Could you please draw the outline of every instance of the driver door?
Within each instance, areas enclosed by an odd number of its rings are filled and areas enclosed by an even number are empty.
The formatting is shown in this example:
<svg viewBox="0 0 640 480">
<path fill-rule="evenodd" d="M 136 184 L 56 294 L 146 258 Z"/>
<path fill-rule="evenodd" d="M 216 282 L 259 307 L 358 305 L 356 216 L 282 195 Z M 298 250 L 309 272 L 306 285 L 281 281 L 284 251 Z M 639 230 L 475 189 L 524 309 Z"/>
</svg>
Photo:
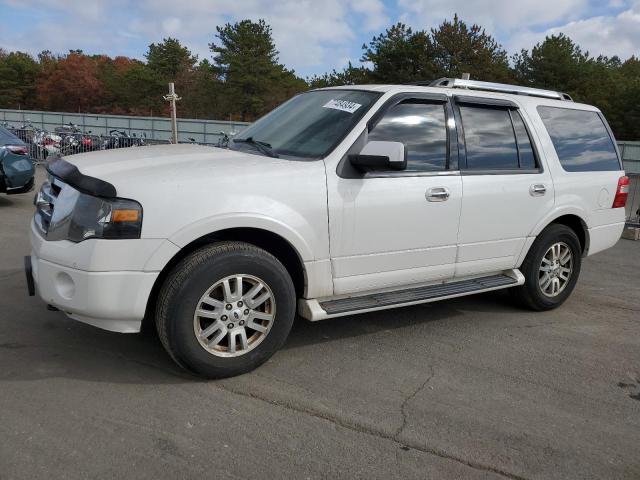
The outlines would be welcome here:
<svg viewBox="0 0 640 480">
<path fill-rule="evenodd" d="M 381 171 L 361 173 L 345 168 L 338 168 L 338 173 L 328 175 L 329 218 L 331 259 L 335 294 L 340 295 L 453 279 L 455 269 L 457 241 L 462 195 L 462 183 L 457 167 L 457 147 L 452 110 L 445 95 L 413 95 L 401 94 L 388 101 L 371 120 L 361 142 L 362 146 L 371 140 L 403 142 L 407 151 L 407 169 L 402 171 Z M 455 158 L 451 158 L 450 151 L 456 152 Z M 347 157 L 340 163 L 348 162 Z"/>
</svg>

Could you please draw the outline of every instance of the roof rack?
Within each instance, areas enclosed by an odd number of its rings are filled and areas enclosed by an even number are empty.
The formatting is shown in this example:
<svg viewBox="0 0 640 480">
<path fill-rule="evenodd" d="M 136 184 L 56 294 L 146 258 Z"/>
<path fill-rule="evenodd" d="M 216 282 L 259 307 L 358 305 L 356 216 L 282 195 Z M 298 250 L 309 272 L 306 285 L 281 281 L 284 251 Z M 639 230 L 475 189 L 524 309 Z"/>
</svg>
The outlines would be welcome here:
<svg viewBox="0 0 640 480">
<path fill-rule="evenodd" d="M 415 84 L 435 87 L 456 88 L 485 91 L 532 96 L 558 100 L 573 101 L 570 95 L 562 92 L 505 84 L 472 80 L 451 78 L 441 78 L 431 82 L 416 82 Z"/>
</svg>

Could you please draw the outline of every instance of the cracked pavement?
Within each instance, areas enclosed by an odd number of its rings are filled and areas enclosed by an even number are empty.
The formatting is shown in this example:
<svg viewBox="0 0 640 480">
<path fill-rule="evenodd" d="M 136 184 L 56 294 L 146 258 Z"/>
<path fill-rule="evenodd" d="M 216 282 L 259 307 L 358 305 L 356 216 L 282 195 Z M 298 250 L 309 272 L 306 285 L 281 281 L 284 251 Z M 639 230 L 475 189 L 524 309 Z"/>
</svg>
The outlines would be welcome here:
<svg viewBox="0 0 640 480">
<path fill-rule="evenodd" d="M 43 302 L 27 297 L 21 259 L 28 251 L 27 229 L 32 210 L 30 194 L 0 199 L 0 479 L 74 478 L 313 478 L 460 478 L 565 479 L 640 478 L 640 242 L 621 240 L 614 249 L 586 259 L 577 289 L 563 308 L 538 314 L 515 308 L 502 292 L 315 323 L 298 320 L 284 349 L 257 371 L 237 378 L 207 382 L 192 377 L 175 367 L 153 334 L 123 335 L 106 332 L 67 319 L 62 313 L 46 311 Z"/>
</svg>

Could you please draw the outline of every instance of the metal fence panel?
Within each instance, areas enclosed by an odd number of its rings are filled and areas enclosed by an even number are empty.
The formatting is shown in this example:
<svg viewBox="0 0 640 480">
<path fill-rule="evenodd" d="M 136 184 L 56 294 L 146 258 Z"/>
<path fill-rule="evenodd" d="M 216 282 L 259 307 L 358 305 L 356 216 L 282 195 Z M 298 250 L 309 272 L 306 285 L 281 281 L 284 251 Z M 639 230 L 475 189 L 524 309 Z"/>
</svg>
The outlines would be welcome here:
<svg viewBox="0 0 640 480">
<path fill-rule="evenodd" d="M 148 139 L 167 141 L 171 138 L 171 123 L 168 118 L 89 114 L 0 109 L 0 123 L 7 122 L 16 126 L 30 121 L 34 126 L 50 131 L 62 125 L 72 123 L 77 124 L 83 131 L 97 135 L 109 135 L 110 131 L 115 129 L 139 136 L 146 134 Z M 192 119 L 178 119 L 178 139 L 182 142 L 188 142 L 192 139 L 199 143 L 216 144 L 221 137 L 220 131 L 232 135 L 244 129 L 249 123 L 227 121 Z"/>
<path fill-rule="evenodd" d="M 640 141 L 625 141 L 623 142 L 618 142 L 618 146 L 623 159 L 624 167 L 627 174 L 640 175 Z"/>
</svg>

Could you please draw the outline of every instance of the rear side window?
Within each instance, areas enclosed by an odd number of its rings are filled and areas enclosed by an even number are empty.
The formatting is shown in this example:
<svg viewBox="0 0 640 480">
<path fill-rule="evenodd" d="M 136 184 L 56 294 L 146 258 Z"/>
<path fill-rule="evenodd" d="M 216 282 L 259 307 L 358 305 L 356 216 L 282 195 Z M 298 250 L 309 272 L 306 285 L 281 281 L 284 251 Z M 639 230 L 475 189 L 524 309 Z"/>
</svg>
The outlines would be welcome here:
<svg viewBox="0 0 640 480">
<path fill-rule="evenodd" d="M 3 128 L 0 127 L 0 145 L 6 145 L 12 143 L 16 143 L 16 139 L 15 136 Z M 19 141 L 18 141 L 18 143 L 23 143 Z"/>
<path fill-rule="evenodd" d="M 533 148 L 523 121 L 516 109 L 461 105 L 460 110 L 464 132 L 467 166 L 467 170 L 528 170 L 536 168 L 536 161 Z"/>
<path fill-rule="evenodd" d="M 404 142 L 407 152 L 407 172 L 424 172 L 444 170 L 446 168 L 447 150 L 446 116 L 443 104 L 425 103 L 411 100 L 403 102 L 388 109 L 382 118 L 369 133 L 368 140 Z"/>
<path fill-rule="evenodd" d="M 620 170 L 620 165 L 613 141 L 600 115 L 596 112 L 554 107 L 539 106 L 537 109 L 550 136 L 560 162 L 564 170 L 573 172 L 580 171 L 605 171 Z"/>
</svg>

